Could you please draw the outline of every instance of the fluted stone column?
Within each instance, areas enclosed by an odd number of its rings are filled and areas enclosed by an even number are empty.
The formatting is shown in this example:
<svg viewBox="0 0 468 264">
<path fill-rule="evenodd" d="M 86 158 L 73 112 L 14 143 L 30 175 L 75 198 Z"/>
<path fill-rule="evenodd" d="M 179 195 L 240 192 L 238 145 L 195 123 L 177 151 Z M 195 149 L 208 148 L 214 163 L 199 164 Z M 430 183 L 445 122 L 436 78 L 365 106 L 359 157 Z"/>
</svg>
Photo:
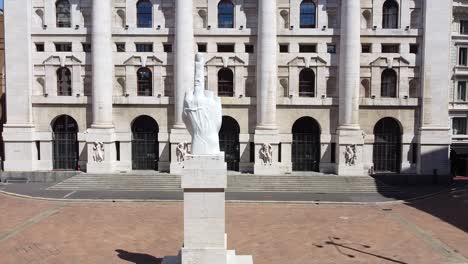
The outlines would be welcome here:
<svg viewBox="0 0 468 264">
<path fill-rule="evenodd" d="M 112 0 L 92 0 L 92 102 L 93 118 L 91 127 L 88 131 L 87 135 L 88 155 L 87 171 L 93 173 L 104 173 L 113 171 L 116 158 L 115 153 L 114 124 L 113 126 L 112 107 L 113 84 L 114 74 L 113 53 L 112 48 L 113 44 L 112 39 Z M 102 142 L 104 145 L 104 161 L 95 161 L 95 152 L 94 147 L 96 142 Z"/>
<path fill-rule="evenodd" d="M 175 13 L 175 43 L 174 78 L 174 113 L 173 128 L 171 129 L 170 142 L 172 155 L 171 160 L 170 171 L 177 174 L 181 173 L 182 166 L 176 162 L 176 145 L 181 142 L 190 142 L 190 136 L 186 129 L 182 119 L 183 103 L 185 93 L 189 88 L 194 86 L 194 50 L 195 46 L 193 24 L 193 1 L 180 0 L 176 0 L 175 3 L 176 8 Z"/>
<path fill-rule="evenodd" d="M 277 5 L 276 1 L 266 0 L 260 0 L 258 3 L 259 7 L 258 16 L 257 65 L 257 70 L 256 74 L 257 82 L 257 123 L 254 140 L 255 144 L 255 159 L 254 172 L 257 174 L 276 174 L 280 173 L 278 169 L 278 149 L 279 139 L 276 121 L 277 79 L 277 51 L 278 47 L 277 38 Z M 258 154 L 263 144 L 272 144 L 274 156 L 272 165 L 263 165 Z"/>
<path fill-rule="evenodd" d="M 354 175 L 358 176 L 364 173 L 362 164 L 363 140 L 362 132 L 359 125 L 359 93 L 360 71 L 360 56 L 361 52 L 360 29 L 360 18 L 361 14 L 360 5 L 360 0 L 347 0 L 341 2 L 341 28 L 339 74 L 339 122 L 337 132 L 337 136 L 336 173 L 340 175 Z M 348 146 L 354 146 L 356 150 L 356 158 L 353 166 L 346 162 L 345 153 Z"/>
</svg>

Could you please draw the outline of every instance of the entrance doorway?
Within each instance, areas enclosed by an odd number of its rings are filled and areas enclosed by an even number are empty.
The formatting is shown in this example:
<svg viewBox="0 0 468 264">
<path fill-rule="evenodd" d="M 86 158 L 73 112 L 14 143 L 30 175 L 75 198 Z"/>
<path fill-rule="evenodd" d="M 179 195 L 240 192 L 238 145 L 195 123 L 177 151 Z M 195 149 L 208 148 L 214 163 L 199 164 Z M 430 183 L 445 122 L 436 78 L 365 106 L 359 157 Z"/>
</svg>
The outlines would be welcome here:
<svg viewBox="0 0 468 264">
<path fill-rule="evenodd" d="M 76 170 L 78 165 L 78 160 L 79 156 L 78 151 L 78 142 L 77 140 L 78 126 L 75 120 L 71 117 L 67 115 L 62 115 L 57 118 L 54 122 L 52 127 L 53 131 L 53 170 Z"/>
<path fill-rule="evenodd" d="M 292 129 L 293 138 L 292 147 L 292 163 L 293 171 L 314 171 L 318 172 L 320 169 L 320 156 L 321 151 L 320 146 L 320 139 L 321 131 L 319 125 L 316 120 L 310 117 L 302 117 L 295 122 Z"/>
<path fill-rule="evenodd" d="M 373 149 L 373 155 L 374 171 L 378 173 L 399 173 L 401 169 L 401 143 L 402 145 L 401 134 L 402 134 L 400 126 L 397 121 L 392 118 L 387 117 L 380 120 L 376 125 L 374 129 L 374 133 L 375 139 Z"/>
<path fill-rule="evenodd" d="M 148 116 L 140 116 L 133 121 L 132 128 L 132 170 L 158 170 L 159 152 L 159 144 L 158 139 L 159 127 L 156 121 L 152 118 Z"/>
<path fill-rule="evenodd" d="M 228 170 L 233 171 L 239 171 L 240 153 L 240 145 L 239 141 L 240 127 L 236 120 L 231 117 L 227 116 L 222 116 L 222 125 L 219 134 L 220 150 L 225 152 L 225 162 L 226 160 Z"/>
</svg>

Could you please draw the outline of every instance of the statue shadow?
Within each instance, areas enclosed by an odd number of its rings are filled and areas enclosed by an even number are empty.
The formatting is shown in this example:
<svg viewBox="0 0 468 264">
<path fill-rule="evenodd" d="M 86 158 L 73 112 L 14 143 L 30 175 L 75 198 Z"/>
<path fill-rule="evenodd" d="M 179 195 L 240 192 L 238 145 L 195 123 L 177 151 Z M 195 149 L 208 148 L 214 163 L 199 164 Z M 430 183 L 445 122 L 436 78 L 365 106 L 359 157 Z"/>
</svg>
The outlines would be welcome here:
<svg viewBox="0 0 468 264">
<path fill-rule="evenodd" d="M 118 250 L 114 250 L 119 254 L 117 255 L 120 259 L 125 260 L 131 263 L 140 264 L 161 264 L 163 260 L 162 258 L 158 258 L 148 254 L 141 253 L 129 252 L 125 250 L 120 249 L 116 249 Z"/>
</svg>

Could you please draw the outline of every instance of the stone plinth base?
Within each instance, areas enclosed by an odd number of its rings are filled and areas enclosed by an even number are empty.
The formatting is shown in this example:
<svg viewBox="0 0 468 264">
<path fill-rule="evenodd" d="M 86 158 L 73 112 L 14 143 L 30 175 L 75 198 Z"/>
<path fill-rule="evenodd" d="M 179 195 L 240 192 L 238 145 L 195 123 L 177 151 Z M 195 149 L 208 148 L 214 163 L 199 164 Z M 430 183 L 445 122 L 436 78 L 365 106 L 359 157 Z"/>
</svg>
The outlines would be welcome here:
<svg viewBox="0 0 468 264">
<path fill-rule="evenodd" d="M 227 187 L 227 171 L 226 164 L 224 160 L 224 152 L 217 155 L 187 155 L 184 163 L 184 167 L 182 173 L 181 186 L 184 191 L 184 246 L 181 250 L 180 257 L 176 258 L 169 257 L 164 259 L 163 264 L 253 264 L 252 256 L 236 256 L 234 251 L 228 251 L 227 246 L 225 230 L 225 190 Z"/>
<path fill-rule="evenodd" d="M 359 176 L 368 175 L 364 168 L 363 159 L 364 142 L 364 138 L 362 130 L 351 127 L 345 127 L 337 129 L 337 143 L 335 157 L 336 162 L 335 167 L 335 174 L 343 176 Z M 355 151 L 354 154 L 354 158 L 348 160 L 346 154 L 348 147 L 352 147 Z"/>
<path fill-rule="evenodd" d="M 100 174 L 111 173 L 116 171 L 116 155 L 115 136 L 115 132 L 113 128 L 92 128 L 88 130 L 86 136 L 87 147 L 88 161 L 86 168 L 88 173 L 93 173 Z M 104 148 L 103 153 L 103 161 L 96 161 L 95 158 L 96 151 L 94 149 L 96 143 L 102 143 Z"/>
</svg>

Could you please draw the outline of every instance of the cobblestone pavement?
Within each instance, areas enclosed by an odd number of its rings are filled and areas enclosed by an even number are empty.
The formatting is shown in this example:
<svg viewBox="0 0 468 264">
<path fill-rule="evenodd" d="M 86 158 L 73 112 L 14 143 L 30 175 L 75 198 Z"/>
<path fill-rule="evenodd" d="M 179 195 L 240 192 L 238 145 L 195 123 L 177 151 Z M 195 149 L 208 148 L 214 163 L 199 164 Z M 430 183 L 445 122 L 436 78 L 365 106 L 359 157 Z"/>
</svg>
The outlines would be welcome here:
<svg viewBox="0 0 468 264">
<path fill-rule="evenodd" d="M 238 254 L 253 255 L 255 264 L 364 263 L 451 263 L 468 263 L 468 191 L 460 190 L 442 194 L 432 198 L 406 204 L 385 204 L 364 206 L 350 205 L 228 203 L 227 210 L 228 248 L 237 250 Z M 59 202 L 24 199 L 0 195 L 0 246 L 2 253 L 0 260 L 2 264 L 85 263 L 120 263 L 159 264 L 162 257 L 176 255 L 182 244 L 183 212 L 182 203 L 163 203 Z"/>
</svg>

